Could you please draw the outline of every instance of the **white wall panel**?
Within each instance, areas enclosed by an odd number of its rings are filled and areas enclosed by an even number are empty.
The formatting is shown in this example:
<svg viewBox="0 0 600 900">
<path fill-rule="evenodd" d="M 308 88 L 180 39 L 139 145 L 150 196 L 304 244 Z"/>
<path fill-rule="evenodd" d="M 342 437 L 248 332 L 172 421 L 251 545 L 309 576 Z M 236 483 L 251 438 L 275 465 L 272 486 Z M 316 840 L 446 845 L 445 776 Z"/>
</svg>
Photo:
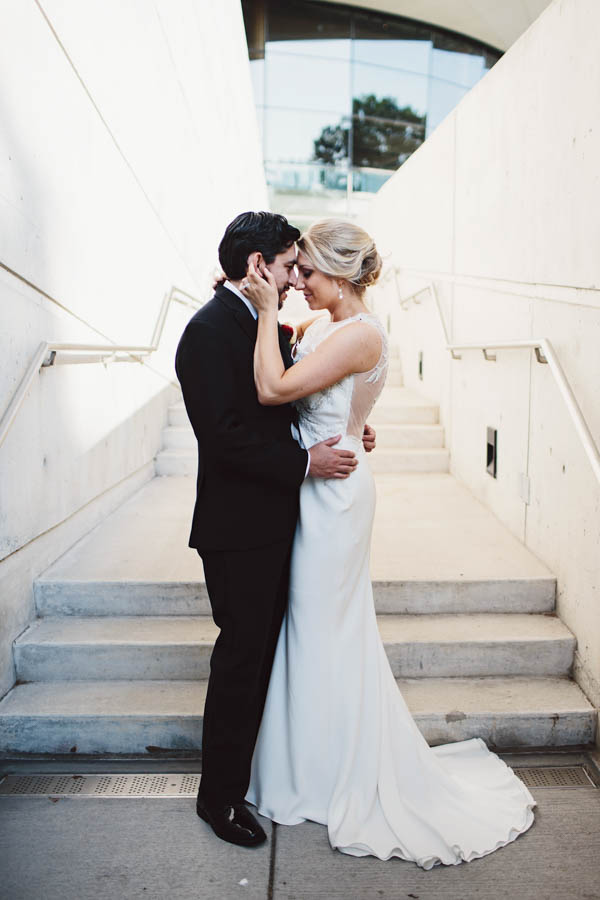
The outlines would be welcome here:
<svg viewBox="0 0 600 900">
<path fill-rule="evenodd" d="M 434 280 L 445 305 L 454 343 L 548 337 L 553 343 L 598 446 L 600 442 L 600 364 L 597 349 L 600 344 L 600 173 L 600 57 L 596 49 L 600 26 L 600 5 L 593 0 L 555 0 L 377 195 L 372 205 L 370 227 L 399 269 L 398 282 L 401 297 Z M 538 363 L 532 351 L 497 351 L 497 362 L 485 361 L 481 351 L 464 351 L 461 362 L 449 358 L 428 295 L 405 313 L 399 312 L 391 281 L 386 283 L 377 302 L 389 318 L 409 385 L 438 400 L 451 452 L 451 469 L 558 577 L 558 611 L 578 639 L 576 676 L 594 702 L 600 706 L 600 488 L 578 440 L 548 366 Z M 498 428 L 498 479 L 485 473 L 485 426 Z M 426 345 L 424 382 L 414 376 L 416 352 Z M 529 505 L 521 495 L 520 475 L 529 475 L 531 492 Z M 410 206 L 416 209 L 409 223 L 394 227 L 400 212 Z M 449 134 L 454 133 L 455 155 L 449 153 Z"/>
<path fill-rule="evenodd" d="M 0 260 L 6 268 L 0 271 L 0 411 L 4 411 L 38 344 L 44 340 L 104 343 L 103 334 L 117 343 L 149 344 L 164 294 L 175 284 L 203 300 L 210 296 L 212 271 L 217 261 L 217 245 L 227 222 L 244 209 L 265 207 L 267 198 L 255 117 L 241 8 L 238 0 L 156 0 L 87 0 L 3 0 L 0 11 L 3 44 L 0 56 Z M 76 514 L 91 501 L 146 467 L 157 451 L 171 390 L 175 346 L 191 311 L 172 306 L 159 352 L 143 367 L 136 364 L 66 366 L 41 372 L 0 451 L 0 560 Z M 31 613 L 31 597 L 22 593 L 23 577 L 19 591 L 0 591 L 0 696 L 12 682 L 10 643 L 25 626 Z M 49 300 L 9 273 L 8 268 L 58 301 Z"/>
</svg>

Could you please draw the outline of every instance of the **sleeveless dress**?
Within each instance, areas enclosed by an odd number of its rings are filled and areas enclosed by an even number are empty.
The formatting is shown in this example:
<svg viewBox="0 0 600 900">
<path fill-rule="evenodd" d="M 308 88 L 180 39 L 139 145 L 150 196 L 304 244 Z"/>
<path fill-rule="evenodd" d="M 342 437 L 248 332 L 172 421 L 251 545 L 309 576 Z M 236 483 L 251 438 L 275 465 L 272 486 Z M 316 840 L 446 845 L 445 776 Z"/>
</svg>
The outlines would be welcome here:
<svg viewBox="0 0 600 900">
<path fill-rule="evenodd" d="M 306 447 L 341 432 L 339 446 L 354 450 L 360 463 L 347 479 L 305 479 L 300 490 L 300 512 L 293 546 L 288 607 L 279 636 L 264 712 L 253 757 L 251 780 L 246 799 L 265 816 L 280 824 L 293 825 L 309 819 L 327 826 L 331 847 L 354 856 L 372 855 L 384 860 L 394 857 L 413 861 L 426 870 L 441 864 L 452 865 L 484 856 L 514 840 L 532 825 L 535 800 L 511 769 L 478 738 L 430 747 L 416 725 L 397 686 L 378 631 L 369 570 L 370 542 L 375 503 L 374 481 L 361 441 L 364 424 L 383 387 L 387 370 L 387 339 L 378 318 L 367 313 L 336 322 L 318 318 L 307 330 L 297 349 L 296 360 L 311 352 L 335 330 L 357 320 L 373 324 L 381 336 L 382 350 L 378 364 L 369 372 L 347 376 L 338 383 L 297 402 L 300 433 Z"/>
</svg>

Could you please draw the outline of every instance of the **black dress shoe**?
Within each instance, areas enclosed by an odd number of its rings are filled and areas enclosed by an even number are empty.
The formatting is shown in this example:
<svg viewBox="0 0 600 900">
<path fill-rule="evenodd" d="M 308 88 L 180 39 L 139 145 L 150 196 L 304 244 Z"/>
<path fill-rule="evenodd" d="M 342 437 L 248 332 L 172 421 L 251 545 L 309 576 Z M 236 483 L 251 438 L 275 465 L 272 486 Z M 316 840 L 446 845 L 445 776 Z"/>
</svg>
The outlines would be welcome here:
<svg viewBox="0 0 600 900">
<path fill-rule="evenodd" d="M 264 842 L 268 836 L 249 809 L 242 803 L 231 803 L 207 804 L 202 800 L 198 799 L 196 805 L 197 814 L 210 825 L 217 836 L 226 841 L 243 846 L 255 846 Z"/>
</svg>

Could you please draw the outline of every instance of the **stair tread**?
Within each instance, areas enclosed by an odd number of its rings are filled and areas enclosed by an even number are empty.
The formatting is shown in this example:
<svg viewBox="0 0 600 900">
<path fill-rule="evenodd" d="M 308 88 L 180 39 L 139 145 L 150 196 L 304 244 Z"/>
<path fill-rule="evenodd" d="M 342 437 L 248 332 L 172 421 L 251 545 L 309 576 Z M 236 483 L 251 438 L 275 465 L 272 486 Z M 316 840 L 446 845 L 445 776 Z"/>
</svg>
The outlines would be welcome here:
<svg viewBox="0 0 600 900">
<path fill-rule="evenodd" d="M 175 457 L 183 457 L 197 460 L 197 452 L 196 448 L 176 447 L 174 448 L 164 448 L 157 452 L 157 458 L 160 457 L 170 456 Z"/>
<path fill-rule="evenodd" d="M 384 388 L 377 401 L 377 405 L 394 406 L 402 406 L 431 407 L 438 408 L 438 404 L 434 401 L 412 389 L 404 386 L 397 386 L 391 385 Z"/>
<path fill-rule="evenodd" d="M 385 454 L 417 456 L 424 456 L 431 454 L 441 456 L 445 456 L 449 454 L 449 449 L 442 447 L 378 447 L 375 452 L 379 455 Z"/>
<path fill-rule="evenodd" d="M 404 430 L 429 432 L 435 430 L 439 431 L 444 429 L 444 425 L 437 423 L 383 423 L 379 425 L 377 430 L 396 431 L 404 431 Z M 168 425 L 163 428 L 164 432 L 190 433 L 193 434 L 193 430 L 191 424 L 186 424 L 182 425 Z"/>
<path fill-rule="evenodd" d="M 407 448 L 389 447 L 378 447 L 375 452 L 381 457 L 384 454 L 393 454 L 399 456 L 403 455 L 416 456 L 425 456 L 429 454 L 433 454 L 439 456 L 447 456 L 449 452 L 448 448 L 430 447 Z M 194 447 L 171 447 L 161 449 L 156 456 L 164 457 L 169 456 L 181 458 L 197 459 L 197 449 Z"/>
<path fill-rule="evenodd" d="M 220 631 L 209 616 L 122 616 L 70 617 L 47 617 L 35 620 L 15 642 L 17 647 L 83 645 L 87 647 L 111 645 L 147 645 L 154 646 L 212 644 Z M 573 635 L 560 619 L 554 616 L 523 613 L 498 613 L 444 614 L 435 613 L 427 615 L 393 614 L 376 616 L 383 643 L 417 645 L 421 643 L 452 644 L 480 643 L 491 644 L 560 641 L 574 641 Z"/>
<path fill-rule="evenodd" d="M 403 386 L 389 385 L 384 388 L 377 402 L 378 404 L 391 405 L 436 407 L 437 409 L 438 404 L 411 388 Z M 170 409 L 177 412 L 185 411 L 185 405 L 183 400 L 171 405 Z"/>
<path fill-rule="evenodd" d="M 17 685 L 0 701 L 0 719 L 21 716 L 43 717 L 78 716 L 92 718 L 106 716 L 157 716 L 171 719 L 182 716 L 200 716 L 206 695 L 206 681 L 98 681 L 40 682 Z M 552 676 L 530 677 L 508 676 L 464 677 L 397 679 L 397 683 L 413 715 L 444 714 L 459 710 L 467 715 L 490 713 L 511 716 L 558 714 L 571 712 L 595 715 L 595 710 L 576 683 L 567 678 Z"/>
</svg>

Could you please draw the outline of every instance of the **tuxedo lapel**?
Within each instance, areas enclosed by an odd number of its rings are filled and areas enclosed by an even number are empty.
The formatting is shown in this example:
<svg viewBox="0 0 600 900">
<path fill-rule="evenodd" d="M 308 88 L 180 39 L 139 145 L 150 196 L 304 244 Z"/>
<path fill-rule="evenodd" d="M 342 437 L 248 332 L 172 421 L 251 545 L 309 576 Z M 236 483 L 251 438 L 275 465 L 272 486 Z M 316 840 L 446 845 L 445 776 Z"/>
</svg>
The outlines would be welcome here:
<svg viewBox="0 0 600 900">
<path fill-rule="evenodd" d="M 256 341 L 257 333 L 257 322 L 242 301 L 227 288 L 222 285 L 218 285 L 215 291 L 215 295 L 231 312 L 236 321 L 254 345 Z M 286 370 L 293 364 L 289 342 L 280 325 L 278 325 L 278 339 L 280 349 Z"/>
<path fill-rule="evenodd" d="M 215 291 L 215 295 L 232 313 L 235 320 L 253 344 L 256 342 L 257 330 L 257 323 L 250 312 L 241 300 L 227 288 L 222 285 L 218 285 Z"/>
</svg>

